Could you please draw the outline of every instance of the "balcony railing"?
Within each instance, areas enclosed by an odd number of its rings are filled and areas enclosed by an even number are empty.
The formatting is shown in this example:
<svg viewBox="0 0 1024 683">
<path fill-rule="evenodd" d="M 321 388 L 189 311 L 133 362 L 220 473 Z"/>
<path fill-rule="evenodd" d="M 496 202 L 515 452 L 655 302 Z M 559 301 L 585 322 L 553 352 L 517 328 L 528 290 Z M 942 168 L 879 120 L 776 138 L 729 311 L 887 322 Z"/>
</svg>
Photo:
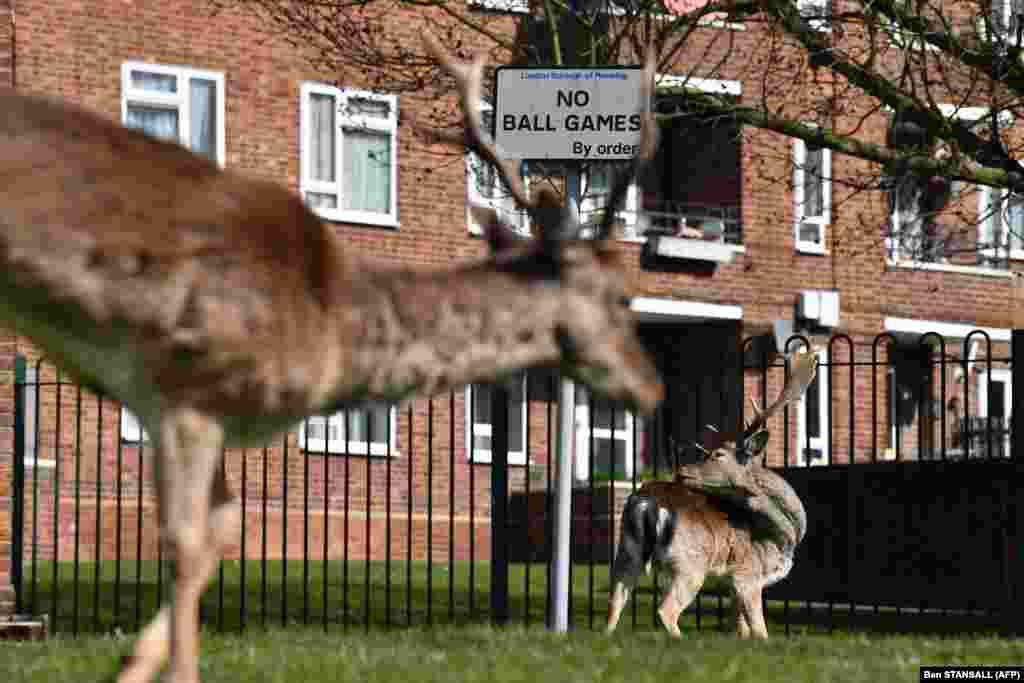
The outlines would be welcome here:
<svg viewBox="0 0 1024 683">
<path fill-rule="evenodd" d="M 741 208 L 737 206 L 708 205 L 688 203 L 665 199 L 653 205 L 647 205 L 640 211 L 620 210 L 617 214 L 622 223 L 625 235 L 631 237 L 642 237 L 653 234 L 664 235 L 735 245 L 743 245 L 743 233 Z M 597 223 L 603 218 L 604 210 L 599 208 L 584 213 L 582 220 L 587 223 Z"/>
</svg>

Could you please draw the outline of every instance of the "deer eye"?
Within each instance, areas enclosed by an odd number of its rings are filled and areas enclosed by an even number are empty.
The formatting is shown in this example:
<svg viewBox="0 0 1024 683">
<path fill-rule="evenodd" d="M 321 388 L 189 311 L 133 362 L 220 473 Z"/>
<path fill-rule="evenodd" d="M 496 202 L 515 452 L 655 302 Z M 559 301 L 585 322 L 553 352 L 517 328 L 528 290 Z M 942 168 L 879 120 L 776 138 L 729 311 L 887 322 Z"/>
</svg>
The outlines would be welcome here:
<svg viewBox="0 0 1024 683">
<path fill-rule="evenodd" d="M 630 308 L 632 297 L 624 295 L 619 298 L 619 304 L 624 308 Z"/>
</svg>

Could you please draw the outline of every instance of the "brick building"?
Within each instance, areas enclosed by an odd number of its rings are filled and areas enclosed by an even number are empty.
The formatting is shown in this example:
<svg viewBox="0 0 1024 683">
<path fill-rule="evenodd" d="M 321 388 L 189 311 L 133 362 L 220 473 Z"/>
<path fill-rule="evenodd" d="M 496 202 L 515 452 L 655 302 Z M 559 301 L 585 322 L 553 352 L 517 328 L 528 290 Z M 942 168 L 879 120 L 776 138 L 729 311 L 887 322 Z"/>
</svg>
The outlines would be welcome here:
<svg viewBox="0 0 1024 683">
<path fill-rule="evenodd" d="M 583 479 L 591 466 L 626 473 L 654 465 L 651 445 L 693 440 L 704 423 L 734 424 L 741 393 L 761 395 L 760 373 L 748 371 L 746 387 L 739 386 L 740 339 L 782 328 L 823 345 L 832 333 L 846 336 L 831 347 L 836 365 L 789 416 L 789 443 L 775 436 L 771 459 L 818 463 L 877 457 L 926 457 L 937 448 L 962 449 L 957 423 L 962 415 L 1008 417 L 1010 389 L 1007 363 L 961 365 L 953 361 L 1005 357 L 1011 319 L 1011 261 L 976 252 L 964 257 L 911 260 L 881 234 L 900 221 L 884 199 L 857 194 L 827 179 L 860 172 L 866 165 L 775 134 L 695 117 L 668 125 L 655 166 L 626 202 L 622 246 L 637 287 L 634 303 L 643 333 L 667 380 L 668 398 L 656 419 L 645 423 L 577 396 L 577 474 Z M 486 250 L 466 211 L 468 197 L 509 209 L 474 162 L 440 164 L 414 140 L 410 125 L 419 103 L 367 91 L 360 74 L 318 74 L 303 53 L 247 15 L 227 11 L 211 17 L 201 3 L 187 0 L 55 3 L 38 0 L 0 0 L 0 83 L 23 92 L 67 98 L 131 126 L 176 139 L 231 169 L 284 184 L 303 195 L 353 250 L 398 264 L 437 268 L 479 257 Z M 489 547 L 487 390 L 482 388 L 404 407 L 382 406 L 306 423 L 269 451 L 270 490 L 290 489 L 254 512 L 246 543 L 254 548 L 265 528 L 278 555 L 302 553 L 302 515 L 290 515 L 306 486 L 313 511 L 328 503 L 329 543 L 325 545 L 323 512 L 311 512 L 308 544 L 355 556 L 383 554 L 385 499 L 408 524 L 416 557 L 426 553 L 428 481 L 454 481 L 454 506 L 438 494 L 430 516 L 438 560 L 446 556 L 450 533 L 459 557 L 469 557 L 465 540 L 474 535 L 476 556 L 485 558 Z M 155 552 L 154 506 L 147 482 L 136 506 L 118 511 L 113 499 L 138 491 L 139 469 L 146 470 L 145 437 L 130 414 L 47 384 L 26 397 L 30 435 L 26 447 L 30 495 L 38 496 L 42 533 L 35 541 L 42 557 L 62 556 L 74 535 L 84 556 L 109 557 L 120 550 L 124 557 Z M 14 355 L 29 357 L 29 382 L 53 380 L 53 368 L 33 365 L 39 354 L 11 329 L 0 340 L 0 371 L 5 376 L 0 447 L 0 587 L 10 583 Z M 544 426 L 552 376 L 533 372 L 512 394 L 510 447 L 513 489 L 523 487 L 532 465 L 545 468 L 550 451 Z M 688 83 L 739 99 L 761 97 L 765 86 L 740 64 L 724 63 L 711 74 L 695 73 Z M 761 49 L 756 29 L 715 25 L 700 30 L 689 53 L 712 65 L 722 49 L 713 37 L 726 31 L 753 56 Z M 259 500 L 262 471 L 236 451 L 227 458 L 231 481 Z M 588 175 L 583 212 L 600 210 L 603 171 L 595 167 Z M 920 347 L 919 335 L 932 330 L 947 338 L 946 363 L 936 366 L 937 346 Z M 880 333 L 889 333 L 875 354 L 892 365 L 853 371 L 842 361 L 870 359 Z M 885 139 L 886 113 L 866 117 L 864 127 L 879 143 Z M 397 15 L 393 25 L 413 42 L 419 29 L 414 17 Z M 969 330 L 985 328 L 993 342 L 960 345 Z M 861 245 L 857 257 L 839 256 L 837 235 Z M 72 495 L 92 496 L 95 504 L 73 517 Z M 405 531 L 390 535 L 391 550 L 400 555 L 409 539 Z M 356 520 L 347 538 L 338 537 L 343 509 Z M 367 125 L 357 132 L 344 117 L 357 107 Z M 824 77 L 805 97 L 827 96 L 831 84 Z M 682 64 L 661 83 L 666 88 L 691 68 Z M 856 118 L 868 107 L 854 103 L 842 115 Z M 681 106 L 665 90 L 658 106 Z M 358 160 L 344 168 L 336 149 Z"/>
</svg>

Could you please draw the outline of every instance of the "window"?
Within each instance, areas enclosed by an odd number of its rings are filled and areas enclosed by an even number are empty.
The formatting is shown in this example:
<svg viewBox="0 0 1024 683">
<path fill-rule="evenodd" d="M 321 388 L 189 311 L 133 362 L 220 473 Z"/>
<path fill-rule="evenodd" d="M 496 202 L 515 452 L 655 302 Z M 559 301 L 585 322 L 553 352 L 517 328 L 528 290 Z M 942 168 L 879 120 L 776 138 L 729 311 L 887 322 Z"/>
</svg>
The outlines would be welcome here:
<svg viewBox="0 0 1024 683">
<path fill-rule="evenodd" d="M 497 211 L 506 224 L 512 227 L 518 232 L 526 236 L 530 234 L 528 213 L 518 207 L 510 193 L 503 183 L 497 170 L 492 164 L 486 162 L 473 152 L 467 151 L 465 155 L 467 192 L 467 224 L 472 234 L 482 234 L 482 228 L 474 219 L 469 209 L 472 204 L 490 207 Z M 484 103 L 481 107 L 482 128 L 488 132 L 491 128 L 494 108 L 489 104 Z M 521 165 L 521 178 L 524 176 Z M 525 187 L 529 187 L 524 178 Z"/>
<path fill-rule="evenodd" d="M 633 433 L 634 419 L 632 413 L 617 405 L 604 400 L 594 400 L 585 387 L 577 383 L 575 399 L 575 479 L 582 481 L 587 480 L 592 466 L 595 475 L 613 474 L 618 478 L 629 480 L 633 477 Z"/>
<path fill-rule="evenodd" d="M 887 241 L 888 259 L 892 263 L 909 261 L 931 263 L 944 261 L 945 250 L 940 227 L 937 223 L 935 213 L 927 210 L 928 197 L 936 195 L 928 192 L 927 181 L 910 173 L 892 179 L 893 185 L 889 193 L 890 213 L 890 233 Z"/>
<path fill-rule="evenodd" d="M 1012 413 L 1012 377 L 1011 370 L 1004 368 L 994 369 L 990 372 L 986 370 L 978 372 L 978 414 L 981 424 L 976 425 L 970 432 L 970 453 L 972 457 L 1009 457 L 1010 418 Z"/>
<path fill-rule="evenodd" d="M 396 456 L 396 410 L 394 405 L 379 403 L 368 403 L 365 407 L 338 412 L 328 416 L 312 416 L 299 424 L 298 439 L 299 448 L 311 454 L 321 453 L 357 455 Z"/>
<path fill-rule="evenodd" d="M 976 264 L 988 268 L 996 267 L 1005 268 L 1010 253 L 1021 249 L 1011 239 L 1014 233 L 1021 234 L 1013 225 L 1024 221 L 1017 203 L 1004 201 L 1005 197 L 983 186 L 962 187 L 960 183 L 951 183 L 945 178 L 922 178 L 910 172 L 890 178 L 889 204 L 890 212 L 890 232 L 886 242 L 889 263 L 913 262 L 941 264 L 940 268 L 954 269 L 959 266 Z M 948 119 L 960 121 L 982 139 L 989 138 L 993 117 L 987 108 L 938 104 L 939 112 Z M 978 221 L 969 225 L 940 224 L 938 219 L 950 202 L 971 192 L 979 192 Z M 998 117 L 1001 129 L 1013 124 L 1014 118 L 1010 112 L 1002 111 Z M 929 144 L 927 139 L 915 144 Z"/>
<path fill-rule="evenodd" d="M 134 62 L 128 62 L 122 65 L 122 121 L 127 127 L 136 128 L 156 137 L 177 142 L 223 166 L 225 162 L 224 79 L 223 73 Z"/>
<path fill-rule="evenodd" d="M 1007 259 L 1024 259 L 1024 197 L 1010 193 L 1006 190 L 982 186 L 979 193 L 979 213 L 978 234 L 979 262 L 985 265 L 1003 268 L 1007 267 Z"/>
<path fill-rule="evenodd" d="M 743 245 L 742 222 L 743 180 L 741 124 L 731 119 L 688 110 L 689 105 L 684 89 L 697 89 L 725 98 L 740 98 L 743 85 L 737 81 L 708 79 L 669 74 L 658 76 L 658 89 L 655 106 L 657 112 L 675 112 L 680 113 L 661 127 L 661 139 L 655 157 L 638 178 L 635 199 L 624 202 L 622 216 L 635 212 L 636 218 L 632 235 L 639 237 L 652 233 L 722 245 L 724 252 Z"/>
<path fill-rule="evenodd" d="M 797 415 L 798 425 L 797 434 L 798 438 L 797 453 L 801 454 L 798 460 L 798 464 L 811 465 L 827 464 L 829 460 L 828 443 L 829 428 L 828 423 L 828 409 L 829 393 L 827 367 L 821 364 L 827 362 L 827 355 L 825 351 L 818 351 L 819 366 L 814 378 L 799 403 Z"/>
<path fill-rule="evenodd" d="M 826 230 L 830 220 L 831 198 L 831 150 L 809 147 L 804 140 L 793 140 L 795 241 L 797 251 L 816 253 L 826 253 Z"/>
<path fill-rule="evenodd" d="M 362 91 L 344 90 L 320 84 L 306 83 L 301 86 L 300 113 L 300 192 L 306 202 L 318 215 L 327 220 L 393 227 L 397 227 L 397 97 Z"/>
<path fill-rule="evenodd" d="M 1019 34 L 1024 26 L 1024 0 L 993 0 L 991 4 L 991 17 L 992 29 L 1000 37 L 1011 45 L 1021 46 L 1021 40 Z"/>
<path fill-rule="evenodd" d="M 581 193 L 579 209 L 581 223 L 585 225 L 596 225 L 601 223 L 611 190 L 611 184 L 614 178 L 613 165 L 605 163 L 591 163 L 581 175 Z M 634 236 L 636 225 L 637 185 L 634 180 L 629 186 L 620 208 L 617 212 L 617 216 L 621 222 L 623 236 Z"/>
<path fill-rule="evenodd" d="M 121 437 L 123 441 L 135 443 L 144 442 L 149 442 L 150 438 L 142 427 L 138 418 L 125 407 L 121 406 L 121 425 L 120 429 Z"/>
<path fill-rule="evenodd" d="M 922 441 L 917 444 L 917 453 L 924 459 L 930 455 L 933 432 L 933 392 L 931 351 L 930 347 L 907 342 L 889 344 L 887 407 L 889 430 L 889 446 L 894 454 L 904 460 L 915 459 L 911 441 L 915 441 L 919 431 Z M 916 418 L 925 422 L 920 430 L 914 428 Z"/>
<path fill-rule="evenodd" d="M 471 461 L 478 463 L 490 463 L 492 459 L 491 447 L 492 439 L 492 393 L 490 385 L 474 384 L 467 387 L 466 398 L 467 450 L 471 452 Z M 527 463 L 525 438 L 527 413 L 526 388 L 526 372 L 520 372 L 509 382 L 508 415 L 508 464 L 523 465 Z"/>
<path fill-rule="evenodd" d="M 486 10 L 501 12 L 526 13 L 529 12 L 529 4 L 528 0 L 470 0 L 470 5 L 479 7 Z"/>
<path fill-rule="evenodd" d="M 830 21 L 832 11 L 831 0 L 797 0 L 797 6 L 800 13 L 801 17 L 805 19 L 810 27 L 819 31 L 831 31 Z"/>
<path fill-rule="evenodd" d="M 56 466 L 56 459 L 50 454 L 45 455 L 37 449 L 37 439 L 40 428 L 39 411 L 40 405 L 38 364 L 32 363 L 26 365 L 24 383 L 20 386 L 22 393 L 23 420 L 22 425 L 23 430 L 24 462 L 26 467 L 52 468 Z"/>
</svg>

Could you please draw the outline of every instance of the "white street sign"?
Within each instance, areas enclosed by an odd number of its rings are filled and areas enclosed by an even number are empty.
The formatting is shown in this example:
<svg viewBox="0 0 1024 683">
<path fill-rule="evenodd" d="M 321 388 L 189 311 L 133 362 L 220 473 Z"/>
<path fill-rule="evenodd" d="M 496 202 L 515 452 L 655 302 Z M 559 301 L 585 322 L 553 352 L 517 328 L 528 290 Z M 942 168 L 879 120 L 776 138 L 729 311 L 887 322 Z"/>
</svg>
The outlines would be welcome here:
<svg viewBox="0 0 1024 683">
<path fill-rule="evenodd" d="M 600 160 L 630 159 L 636 155 L 640 139 L 640 119 L 639 108 L 641 69 L 637 67 L 592 68 L 586 67 L 561 68 L 553 67 L 500 67 L 497 71 L 495 114 L 495 142 L 504 156 L 517 159 Z"/>
</svg>

